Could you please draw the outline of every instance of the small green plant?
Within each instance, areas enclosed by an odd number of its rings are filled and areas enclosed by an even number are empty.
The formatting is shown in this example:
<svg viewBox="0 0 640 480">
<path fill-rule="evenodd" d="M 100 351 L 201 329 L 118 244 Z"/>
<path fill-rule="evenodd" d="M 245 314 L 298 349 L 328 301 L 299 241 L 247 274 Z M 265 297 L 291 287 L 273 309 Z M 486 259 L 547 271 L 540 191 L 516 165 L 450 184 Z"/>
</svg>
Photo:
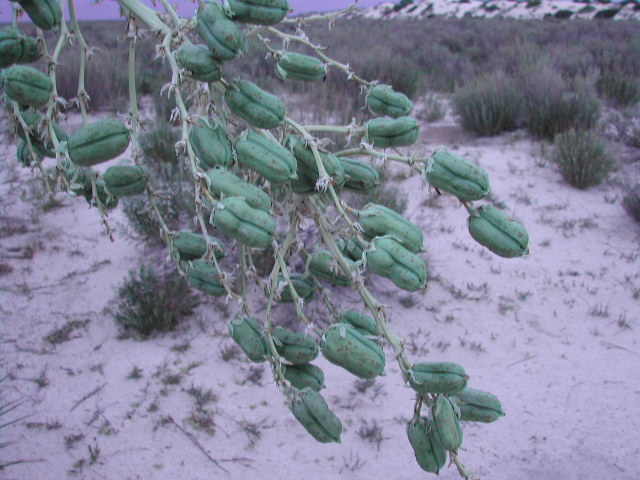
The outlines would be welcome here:
<svg viewBox="0 0 640 480">
<path fill-rule="evenodd" d="M 521 96 L 513 79 L 502 73 L 496 73 L 478 78 L 461 89 L 457 91 L 453 99 L 453 104 L 455 112 L 460 118 L 463 128 L 485 136 L 492 136 L 502 132 L 517 129 L 521 100 Z"/>
<path fill-rule="evenodd" d="M 598 93 L 614 107 L 620 108 L 632 106 L 640 100 L 640 83 L 637 76 L 616 72 L 604 72 L 597 80 L 595 86 Z"/>
<path fill-rule="evenodd" d="M 558 164 L 564 179 L 576 188 L 583 189 L 600 184 L 614 166 L 614 160 L 607 150 L 606 146 L 597 136 L 596 132 L 585 130 L 571 130 L 555 137 L 554 142 L 556 147 L 553 156 L 554 162 Z"/>
<path fill-rule="evenodd" d="M 192 294 L 188 285 L 175 271 L 159 272 L 150 265 L 141 265 L 137 271 L 130 271 L 128 279 L 119 287 L 118 292 L 119 303 L 117 312 L 113 315 L 115 320 L 125 336 L 135 335 L 146 337 L 153 333 L 171 330 L 182 320 L 193 313 L 194 309 L 199 305 L 199 297 Z"/>
<path fill-rule="evenodd" d="M 625 209 L 636 221 L 640 223 L 640 184 L 638 184 L 633 187 L 628 187 L 625 195 L 623 199 L 623 205 Z"/>
</svg>

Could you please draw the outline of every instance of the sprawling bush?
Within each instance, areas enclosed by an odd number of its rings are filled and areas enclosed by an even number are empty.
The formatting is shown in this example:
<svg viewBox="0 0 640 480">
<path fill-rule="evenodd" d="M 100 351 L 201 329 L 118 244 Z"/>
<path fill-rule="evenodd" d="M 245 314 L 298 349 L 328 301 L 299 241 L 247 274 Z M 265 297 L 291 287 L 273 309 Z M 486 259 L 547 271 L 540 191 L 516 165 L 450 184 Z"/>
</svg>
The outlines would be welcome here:
<svg viewBox="0 0 640 480">
<path fill-rule="evenodd" d="M 596 82 L 595 86 L 598 92 L 607 102 L 616 107 L 625 107 L 632 106 L 640 100 L 640 82 L 636 76 L 615 72 L 606 72 L 601 74 Z"/>
<path fill-rule="evenodd" d="M 581 85 L 571 88 L 559 74 L 547 68 L 545 68 L 538 72 L 533 72 L 523 81 L 524 111 L 524 122 L 528 129 L 536 138 L 551 140 L 558 134 L 572 129 L 592 129 L 596 124 L 600 114 L 600 104 L 595 95 L 587 86 Z"/>
<path fill-rule="evenodd" d="M 128 279 L 118 288 L 118 306 L 113 315 L 124 336 L 129 336 L 133 335 L 145 337 L 155 332 L 162 332 L 174 329 L 183 319 L 192 314 L 194 310 L 199 304 L 199 297 L 191 293 L 190 288 L 186 281 L 182 279 L 175 269 L 163 271 L 158 270 L 152 266 L 143 264 L 139 266 L 137 270 L 130 270 Z"/>
<path fill-rule="evenodd" d="M 486 136 L 492 136 L 502 132 L 516 129 L 518 125 L 518 119 L 521 103 L 521 96 L 513 79 L 503 73 L 497 73 L 480 77 L 457 91 L 453 99 L 453 104 L 455 112 L 460 118 L 463 127 L 467 130 Z"/>
<path fill-rule="evenodd" d="M 559 134 L 554 138 L 555 148 L 553 159 L 559 166 L 564 179 L 574 187 L 582 189 L 597 185 L 607 176 L 614 164 L 614 160 L 603 141 L 599 139 L 594 131 L 572 129 L 565 133 Z"/>
</svg>

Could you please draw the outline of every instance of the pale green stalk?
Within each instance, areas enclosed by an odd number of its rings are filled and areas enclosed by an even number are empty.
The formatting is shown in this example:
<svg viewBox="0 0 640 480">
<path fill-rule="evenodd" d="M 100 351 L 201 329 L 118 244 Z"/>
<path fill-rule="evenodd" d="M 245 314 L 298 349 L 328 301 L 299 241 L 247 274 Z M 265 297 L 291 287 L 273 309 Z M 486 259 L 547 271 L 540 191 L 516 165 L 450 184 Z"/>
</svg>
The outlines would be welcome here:
<svg viewBox="0 0 640 480">
<path fill-rule="evenodd" d="M 89 97 L 85 88 L 85 80 L 86 62 L 88 54 L 88 47 L 83 36 L 78 24 L 75 8 L 74 0 L 68 0 L 68 8 L 71 21 L 71 27 L 70 31 L 79 41 L 81 53 L 80 54 L 80 63 L 78 83 L 77 96 L 78 104 L 80 108 L 83 122 L 85 126 L 88 124 L 87 109 Z"/>
</svg>

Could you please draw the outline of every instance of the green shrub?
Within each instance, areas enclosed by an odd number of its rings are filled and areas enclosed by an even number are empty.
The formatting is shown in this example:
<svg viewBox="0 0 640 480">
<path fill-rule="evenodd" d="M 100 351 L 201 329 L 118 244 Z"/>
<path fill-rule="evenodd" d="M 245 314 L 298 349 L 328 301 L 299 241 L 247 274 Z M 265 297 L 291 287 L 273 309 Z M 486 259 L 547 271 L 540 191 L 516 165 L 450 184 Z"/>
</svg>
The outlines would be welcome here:
<svg viewBox="0 0 640 480">
<path fill-rule="evenodd" d="M 192 193 L 177 183 L 169 183 L 165 186 L 157 190 L 158 194 L 157 203 L 158 208 L 169 229 L 178 230 L 188 224 L 195 214 L 195 210 Z M 132 237 L 137 240 L 141 240 L 153 245 L 161 245 L 163 241 L 160 236 L 160 225 L 150 206 L 149 201 L 145 196 L 134 196 L 121 199 L 123 212 L 128 221 Z"/>
<path fill-rule="evenodd" d="M 640 184 L 638 184 L 633 187 L 628 187 L 625 195 L 623 199 L 623 205 L 626 211 L 640 224 Z"/>
<path fill-rule="evenodd" d="M 617 72 L 607 72 L 600 75 L 595 85 L 597 92 L 609 103 L 613 106 L 618 108 L 632 106 L 640 100 L 640 84 L 636 76 Z"/>
<path fill-rule="evenodd" d="M 455 113 L 459 116 L 464 129 L 475 132 L 481 135 L 490 136 L 503 132 L 516 129 L 521 102 L 521 98 L 513 79 L 502 73 L 481 76 L 458 91 L 453 98 L 453 105 Z"/>
<path fill-rule="evenodd" d="M 570 89 L 564 80 L 559 74 L 548 69 L 544 69 L 538 73 L 531 74 L 524 82 L 523 91 L 525 100 L 524 115 L 524 121 L 528 129 L 536 138 L 551 140 L 558 134 L 573 129 L 587 130 L 593 128 L 597 123 L 600 113 L 600 104 L 592 91 L 585 86 Z"/>
<path fill-rule="evenodd" d="M 155 177 L 158 177 L 165 182 L 176 179 L 181 180 L 181 171 L 178 157 L 176 156 L 175 145 L 180 139 L 180 133 L 166 121 L 159 120 L 146 128 L 140 135 L 140 146 L 145 165 L 151 168 Z"/>
<path fill-rule="evenodd" d="M 556 147 L 552 158 L 559 166 L 564 179 L 576 188 L 583 189 L 597 185 L 605 178 L 614 165 L 614 160 L 607 150 L 606 145 L 599 139 L 594 131 L 572 129 L 565 133 L 559 134 L 555 137 L 554 142 Z"/>
<path fill-rule="evenodd" d="M 150 265 L 141 265 L 137 271 L 129 271 L 129 277 L 118 289 L 119 302 L 117 311 L 113 313 L 114 319 L 125 337 L 135 335 L 145 337 L 155 332 L 169 331 L 175 328 L 177 324 L 187 316 L 191 315 L 200 302 L 198 296 L 192 294 L 188 285 L 179 275 L 176 270 L 158 272 Z"/>
</svg>

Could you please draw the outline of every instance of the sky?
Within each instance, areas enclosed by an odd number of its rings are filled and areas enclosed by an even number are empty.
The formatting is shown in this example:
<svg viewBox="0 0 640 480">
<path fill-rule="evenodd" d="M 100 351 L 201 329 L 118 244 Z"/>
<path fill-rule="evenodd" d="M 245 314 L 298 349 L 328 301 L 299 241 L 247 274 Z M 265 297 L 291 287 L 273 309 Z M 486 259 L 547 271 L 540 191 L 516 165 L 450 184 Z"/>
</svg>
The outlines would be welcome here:
<svg viewBox="0 0 640 480">
<path fill-rule="evenodd" d="M 76 8 L 79 20 L 90 20 L 113 19 L 119 18 L 119 8 L 116 0 L 103 0 L 98 4 L 94 4 L 94 0 L 75 0 Z M 294 9 L 294 13 L 301 13 L 313 11 L 334 10 L 345 8 L 351 4 L 351 0 L 289 0 L 290 5 Z M 191 0 L 172 0 L 171 4 L 178 5 L 180 15 L 186 17 L 192 16 L 198 3 Z M 8 0 L 0 0 L 0 22 L 10 22 L 12 14 L 10 4 Z M 390 0 L 360 0 L 359 7 L 370 7 Z M 143 0 L 145 4 L 152 5 L 152 0 Z"/>
</svg>

